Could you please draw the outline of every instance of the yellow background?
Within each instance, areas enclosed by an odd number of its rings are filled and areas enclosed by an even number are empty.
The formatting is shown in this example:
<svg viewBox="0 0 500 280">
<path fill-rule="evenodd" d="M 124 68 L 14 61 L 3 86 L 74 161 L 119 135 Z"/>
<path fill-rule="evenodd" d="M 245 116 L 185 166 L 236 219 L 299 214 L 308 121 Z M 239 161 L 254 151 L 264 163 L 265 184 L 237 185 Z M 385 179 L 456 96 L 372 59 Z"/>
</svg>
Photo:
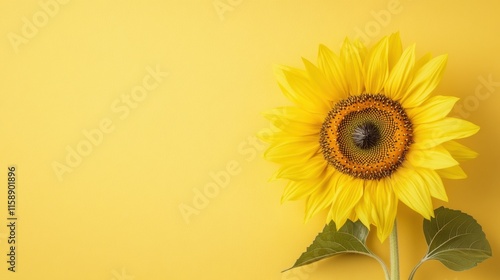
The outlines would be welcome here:
<svg viewBox="0 0 500 280">
<path fill-rule="evenodd" d="M 234 0 L 62 1 L 50 7 L 51 15 L 36 0 L 22 1 L 2 0 L 0 4 L 0 170 L 0 254 L 0 279 L 106 280 L 177 279 L 280 279 L 284 280 L 327 279 L 383 279 L 382 271 L 374 260 L 359 256 L 340 256 L 285 273 L 279 272 L 290 267 L 323 227 L 323 214 L 303 225 L 303 201 L 279 204 L 284 182 L 267 182 L 277 166 L 262 160 L 263 145 L 252 137 L 258 132 L 271 129 L 261 115 L 262 111 L 290 103 L 282 95 L 272 75 L 272 64 L 283 64 L 301 67 L 301 56 L 315 61 L 320 42 L 337 51 L 345 36 L 360 37 L 369 44 L 399 29 L 405 47 L 416 41 L 418 55 L 450 53 L 448 67 L 438 91 L 443 94 L 460 96 L 464 111 L 454 113 L 482 126 L 479 134 L 463 142 L 480 152 L 480 157 L 464 164 L 469 179 L 445 182 L 449 196 L 449 203 L 434 202 L 472 214 L 484 228 L 495 256 L 471 270 L 461 273 L 449 271 L 438 262 L 425 262 L 414 279 L 499 279 L 500 227 L 498 219 L 500 190 L 498 186 L 500 79 L 500 3 L 493 0 L 471 1 L 391 0 L 363 1 L 264 1 Z M 400 205 L 399 226 L 402 280 L 425 252 L 425 243 L 421 229 L 421 217 Z M 17 165 L 18 184 L 17 273 L 8 272 L 6 260 L 7 168 L 11 165 Z M 65 164 L 68 151 L 87 141 L 82 131 L 95 131 L 103 120 L 112 126 L 81 160 L 58 180 L 53 163 Z M 112 106 L 124 106 L 121 95 L 130 96 L 131 91 L 148 79 L 148 67 L 169 73 L 126 115 Z M 371 235 L 368 243 L 387 261 L 388 241 L 382 245 Z M 227 181 L 224 188 L 214 188 L 212 173 Z M 25 19 L 40 26 L 24 35 Z M 209 191 L 210 197 L 203 200 L 198 192 Z M 489 87 L 482 86 L 481 79 L 494 81 Z"/>
</svg>

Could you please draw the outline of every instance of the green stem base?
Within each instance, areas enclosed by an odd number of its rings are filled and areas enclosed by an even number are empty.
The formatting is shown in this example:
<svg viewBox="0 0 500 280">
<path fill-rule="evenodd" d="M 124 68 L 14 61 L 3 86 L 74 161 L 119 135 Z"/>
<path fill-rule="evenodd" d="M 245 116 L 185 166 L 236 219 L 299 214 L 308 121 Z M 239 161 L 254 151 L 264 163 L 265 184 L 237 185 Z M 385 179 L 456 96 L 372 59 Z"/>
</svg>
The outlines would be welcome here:
<svg viewBox="0 0 500 280">
<path fill-rule="evenodd" d="M 398 280 L 400 279 L 399 268 L 399 255 L 398 246 L 397 227 L 397 223 L 395 220 L 393 228 L 389 238 L 390 244 L 390 260 L 391 280 Z"/>
</svg>

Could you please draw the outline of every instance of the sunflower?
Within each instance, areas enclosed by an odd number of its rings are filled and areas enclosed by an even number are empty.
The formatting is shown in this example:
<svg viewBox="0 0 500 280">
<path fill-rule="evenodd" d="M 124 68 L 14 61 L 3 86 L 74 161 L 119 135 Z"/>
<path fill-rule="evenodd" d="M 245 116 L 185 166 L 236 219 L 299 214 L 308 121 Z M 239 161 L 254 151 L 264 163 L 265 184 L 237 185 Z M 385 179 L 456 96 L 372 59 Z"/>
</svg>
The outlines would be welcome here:
<svg viewBox="0 0 500 280">
<path fill-rule="evenodd" d="M 339 54 L 320 44 L 317 66 L 303 58 L 305 70 L 282 66 L 275 67 L 275 73 L 280 87 L 285 96 L 293 102 L 294 106 L 279 107 L 264 114 L 275 128 L 273 134 L 259 135 L 270 144 L 264 155 L 267 160 L 278 163 L 280 167 L 272 178 L 288 179 L 281 201 L 305 199 L 305 220 L 324 210 L 328 210 L 327 223 L 333 219 L 338 229 L 349 219 L 354 221 L 359 220 L 366 226 L 375 225 L 378 237 L 382 242 L 388 237 L 394 225 L 399 200 L 428 220 L 434 216 L 432 198 L 448 201 L 442 178 L 461 179 L 467 177 L 458 162 L 476 157 L 477 153 L 453 140 L 471 136 L 478 131 L 479 127 L 467 121 L 447 116 L 459 98 L 432 94 L 442 77 L 447 60 L 447 55 L 434 57 L 427 55 L 415 60 L 415 44 L 403 50 L 399 34 L 395 33 L 382 39 L 369 49 L 358 41 L 351 41 L 346 37 Z"/>
</svg>

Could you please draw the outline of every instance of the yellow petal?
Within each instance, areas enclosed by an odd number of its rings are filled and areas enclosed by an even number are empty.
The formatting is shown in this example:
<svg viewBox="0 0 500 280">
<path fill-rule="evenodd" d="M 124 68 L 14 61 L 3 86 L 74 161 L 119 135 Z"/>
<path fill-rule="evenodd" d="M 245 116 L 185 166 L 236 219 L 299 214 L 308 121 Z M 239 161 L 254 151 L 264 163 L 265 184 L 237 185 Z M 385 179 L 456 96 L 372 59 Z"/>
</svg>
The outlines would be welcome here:
<svg viewBox="0 0 500 280">
<path fill-rule="evenodd" d="M 332 168 L 327 168 L 327 176 L 324 176 L 322 180 L 318 184 L 316 191 L 309 196 L 306 202 L 305 223 L 312 217 L 319 212 L 330 206 L 336 189 L 336 185 L 338 178 L 343 175 L 339 172 L 337 172 Z"/>
<path fill-rule="evenodd" d="M 312 63 L 303 57 L 302 59 L 305 67 L 309 77 L 309 81 L 313 81 L 316 86 L 317 94 L 319 96 L 324 100 L 333 101 L 337 102 L 340 98 L 334 94 L 332 85 L 328 81 L 324 73 Z M 331 104 L 331 102 L 328 103 Z"/>
<path fill-rule="evenodd" d="M 282 107 L 278 107 L 263 113 L 264 117 L 269 118 L 267 117 L 275 115 L 279 117 L 279 118 L 283 120 L 283 124 L 276 124 L 276 127 L 280 128 L 283 125 L 286 125 L 288 121 L 298 121 L 310 124 L 321 124 L 324 122 L 325 114 L 316 114 L 308 112 L 298 107 L 284 106 Z"/>
<path fill-rule="evenodd" d="M 377 227 L 377 237 L 383 242 L 388 237 L 392 230 L 396 217 L 398 201 L 391 187 L 390 180 L 383 179 L 378 181 L 369 180 L 365 181 L 363 196 L 355 207 L 356 213 L 359 219 L 365 226 L 369 228 L 371 223 Z"/>
<path fill-rule="evenodd" d="M 295 138 L 289 138 L 285 141 L 279 141 L 272 143 L 264 153 L 264 158 L 270 161 L 277 162 L 285 164 L 289 162 L 298 163 L 302 164 L 307 163 L 310 159 L 316 155 L 320 148 L 316 137 L 299 137 Z"/>
<path fill-rule="evenodd" d="M 373 186 L 370 190 L 369 196 L 371 197 L 373 207 L 372 214 L 372 218 L 374 223 L 377 227 L 377 235 L 380 241 L 384 241 L 390 234 L 393 228 L 394 222 L 396 217 L 397 211 L 398 200 L 394 192 L 393 192 L 390 180 L 382 179 L 377 184 L 373 189 Z M 365 188 L 365 196 L 367 193 L 367 189 Z"/>
<path fill-rule="evenodd" d="M 372 200 L 374 190 L 378 187 L 378 181 L 372 180 L 365 180 L 364 185 L 363 197 L 359 201 L 356 205 L 354 209 L 360 221 L 361 221 L 368 229 L 373 222 L 372 216 L 373 206 L 374 201 Z"/>
<path fill-rule="evenodd" d="M 417 60 L 415 64 L 415 70 L 417 70 L 421 68 L 426 64 L 432 59 L 432 54 L 430 53 L 426 53 L 426 54 Z"/>
<path fill-rule="evenodd" d="M 399 32 L 398 32 L 391 34 L 389 37 L 389 54 L 388 58 L 389 66 L 389 70 L 391 71 L 399 60 L 401 56 L 402 52 L 402 45 Z"/>
<path fill-rule="evenodd" d="M 454 104 L 459 100 L 459 98 L 450 96 L 433 96 L 425 101 L 422 105 L 414 108 L 408 109 L 406 111 L 411 120 L 413 124 L 421 124 L 436 121 L 445 117 L 446 117 L 453 108 Z"/>
<path fill-rule="evenodd" d="M 305 163 L 298 162 L 298 163 L 293 160 L 293 164 L 286 165 L 284 164 L 276 173 L 271 179 L 276 179 L 280 178 L 294 180 L 305 180 L 310 179 L 319 178 L 322 173 L 327 166 L 327 162 L 324 160 L 323 155 L 315 155 Z"/>
<path fill-rule="evenodd" d="M 303 120 L 290 118 L 290 116 L 280 114 L 276 114 L 268 112 L 264 113 L 264 117 L 270 121 L 273 126 L 277 128 L 294 136 L 319 135 L 320 131 L 321 131 L 322 123 L 318 122 L 313 124 L 309 122 L 304 122 Z"/>
<path fill-rule="evenodd" d="M 352 43 L 352 44 L 357 50 L 359 54 L 361 61 L 361 62 L 365 61 L 366 56 L 368 51 L 366 47 L 359 39 L 355 39 Z"/>
<path fill-rule="evenodd" d="M 425 182 L 427 182 L 427 185 L 429 189 L 430 193 L 431 196 L 441 200 L 444 201 L 448 201 L 448 199 L 444 185 L 439 175 L 438 175 L 436 171 L 428 169 L 422 168 L 420 168 L 416 170 L 422 177 Z"/>
<path fill-rule="evenodd" d="M 430 94 L 437 86 L 441 80 L 443 75 L 447 60 L 447 55 L 441 55 L 431 60 L 419 69 L 417 71 L 408 89 L 403 98 L 402 105 L 406 108 L 412 108 L 418 106 L 427 99 Z"/>
<path fill-rule="evenodd" d="M 346 38 L 342 47 L 340 55 L 342 64 L 345 70 L 347 84 L 348 86 L 348 91 L 349 95 L 358 95 L 363 93 L 364 87 L 362 65 L 362 61 L 357 47 L 353 46 L 351 42 Z"/>
<path fill-rule="evenodd" d="M 318 143 L 319 135 L 301 135 L 299 136 L 275 127 L 271 123 L 269 128 L 265 128 L 257 132 L 257 137 L 264 142 L 268 143 L 273 146 L 278 145 L 285 142 L 302 142 L 306 141 L 312 143 Z"/>
<path fill-rule="evenodd" d="M 284 95 L 298 106 L 309 112 L 315 113 L 326 114 L 330 109 L 331 105 L 329 101 L 325 99 L 323 94 L 320 93 L 321 91 L 320 87 L 313 81 L 311 81 L 307 72 L 303 70 L 293 68 L 284 66 L 276 66 L 274 70 L 277 81 Z"/>
<path fill-rule="evenodd" d="M 381 92 L 383 88 L 389 73 L 388 56 L 388 37 L 384 37 L 382 40 L 377 43 L 368 55 L 365 61 L 363 69 L 365 70 L 364 76 L 366 92 L 374 94 Z"/>
<path fill-rule="evenodd" d="M 450 140 L 465 138 L 475 134 L 479 131 L 479 127 L 471 122 L 456 118 L 446 117 L 446 118 L 433 122 L 416 125 L 413 130 L 414 138 L 414 142 L 413 147 L 417 149 L 424 149 L 431 148 Z"/>
<path fill-rule="evenodd" d="M 468 177 L 461 167 L 457 165 L 449 168 L 437 170 L 435 170 L 437 174 L 444 178 L 451 179 L 464 179 Z"/>
<path fill-rule="evenodd" d="M 257 137 L 262 141 L 270 144 L 281 141 L 287 141 L 290 136 L 289 134 L 282 131 L 276 128 L 266 128 L 257 132 Z M 272 125 L 271 123 L 271 127 L 273 127 Z"/>
<path fill-rule="evenodd" d="M 344 99 L 348 97 L 348 91 L 347 82 L 344 73 L 344 69 L 338 55 L 333 52 L 324 45 L 320 45 L 319 49 L 318 60 L 318 64 L 319 68 L 325 75 L 327 79 L 331 85 L 333 89 L 333 95 L 336 95 L 340 99 Z"/>
<path fill-rule="evenodd" d="M 478 156 L 478 153 L 467 147 L 455 141 L 449 141 L 442 143 L 443 147 L 447 149 L 454 158 L 459 161 L 467 160 L 475 158 Z"/>
<path fill-rule="evenodd" d="M 289 181 L 285 188 L 281 198 L 281 203 L 286 201 L 297 200 L 306 197 L 316 190 L 322 180 L 312 179 L 311 180 L 293 181 Z M 325 173 L 326 175 L 326 170 Z"/>
<path fill-rule="evenodd" d="M 347 218 L 350 220 L 354 222 L 358 221 L 358 217 L 355 211 L 351 211 L 351 215 Z M 327 222 L 331 221 L 331 219 L 328 219 Z"/>
<path fill-rule="evenodd" d="M 429 219 L 434 216 L 433 211 L 432 203 L 429 190 L 422 178 L 416 171 L 401 166 L 396 173 L 392 177 L 393 181 L 392 186 L 395 193 L 399 200 L 418 213 L 422 215 L 425 219 Z"/>
<path fill-rule="evenodd" d="M 416 149 L 410 149 L 406 157 L 408 161 L 412 165 L 416 167 L 420 167 L 432 169 L 441 169 L 451 167 L 459 164 L 451 155 L 441 144 L 432 148 L 420 150 Z"/>
<path fill-rule="evenodd" d="M 363 196 L 355 207 L 354 210 L 358 218 L 363 224 L 365 227 L 370 228 L 372 221 L 371 215 L 372 207 L 371 201 L 369 199 L 365 199 L 367 196 L 364 194 Z M 330 214 L 327 220 L 332 220 L 331 213 L 333 212 L 329 211 Z M 364 192 L 366 193 L 366 186 Z"/>
<path fill-rule="evenodd" d="M 400 100 L 404 95 L 406 91 L 411 83 L 413 79 L 415 59 L 415 44 L 406 49 L 392 69 L 385 86 L 386 94 L 394 100 Z"/>
<path fill-rule="evenodd" d="M 281 130 L 288 133 L 293 136 L 311 136 L 316 135 L 319 139 L 319 134 L 321 130 L 321 124 L 319 124 L 313 125 L 300 122 L 291 122 L 287 125 L 281 127 Z M 275 125 L 275 121 L 271 121 L 272 124 Z"/>
<path fill-rule="evenodd" d="M 346 221 L 351 215 L 351 213 L 356 205 L 363 195 L 363 180 L 353 178 L 344 174 L 340 177 L 336 187 L 336 191 L 334 196 L 332 200 L 333 202 L 331 209 L 331 218 L 335 221 L 337 229 L 343 226 Z"/>
</svg>

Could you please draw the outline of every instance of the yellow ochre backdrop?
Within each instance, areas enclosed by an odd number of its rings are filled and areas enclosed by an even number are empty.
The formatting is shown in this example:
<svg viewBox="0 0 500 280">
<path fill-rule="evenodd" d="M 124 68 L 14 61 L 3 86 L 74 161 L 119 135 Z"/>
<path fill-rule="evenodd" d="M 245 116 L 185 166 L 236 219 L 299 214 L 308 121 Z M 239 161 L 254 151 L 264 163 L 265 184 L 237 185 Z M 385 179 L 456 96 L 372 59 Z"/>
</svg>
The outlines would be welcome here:
<svg viewBox="0 0 500 280">
<path fill-rule="evenodd" d="M 331 279 L 383 279 L 383 272 L 374 260 L 360 256 L 338 256 L 312 265 L 281 273 L 292 265 L 324 226 L 324 213 L 303 224 L 304 201 L 279 204 L 285 181 L 267 182 L 277 166 L 262 159 L 262 154 L 266 146 L 254 137 L 258 132 L 272 129 L 260 112 L 290 103 L 281 93 L 273 76 L 273 64 L 282 64 L 301 67 L 301 56 L 315 62 L 319 43 L 337 51 L 346 35 L 370 45 L 387 34 L 400 31 L 405 47 L 417 42 L 417 55 L 449 53 L 447 70 L 437 92 L 461 97 L 453 114 L 482 126 L 478 134 L 463 142 L 480 153 L 479 157 L 463 165 L 470 178 L 465 180 L 445 182 L 450 201 L 434 203 L 469 213 L 482 225 L 493 250 L 493 257 L 471 270 L 461 273 L 450 271 L 437 261 L 424 263 L 414 279 L 500 279 L 499 185 L 500 131 L 500 3 L 493 0 L 469 1 L 395 0 L 356 1 L 340 0 L 325 1 L 173 0 L 118 1 L 40 0 L 12 1 L 1 0 L 0 5 L 0 197 L 0 279 L 25 280 L 42 279 L 63 280 L 248 279 L 314 280 Z M 402 280 L 426 252 L 420 217 L 401 204 L 398 213 Z M 16 167 L 16 204 L 14 216 L 8 213 L 8 169 Z M 15 272 L 9 271 L 10 237 L 9 218 L 15 218 Z M 368 245 L 388 261 L 388 241 L 382 244 L 371 234 Z"/>
</svg>

